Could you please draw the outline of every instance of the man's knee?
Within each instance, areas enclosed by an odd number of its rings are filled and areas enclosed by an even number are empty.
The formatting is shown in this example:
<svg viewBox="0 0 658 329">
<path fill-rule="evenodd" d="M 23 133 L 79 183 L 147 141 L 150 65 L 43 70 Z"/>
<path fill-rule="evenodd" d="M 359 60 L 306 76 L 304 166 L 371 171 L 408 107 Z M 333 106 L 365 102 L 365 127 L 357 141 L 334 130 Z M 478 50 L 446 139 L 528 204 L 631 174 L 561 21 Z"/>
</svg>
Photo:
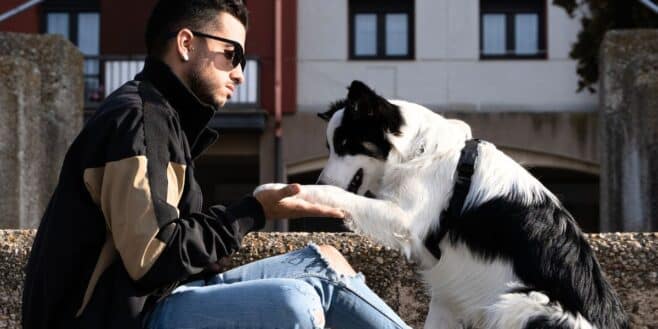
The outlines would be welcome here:
<svg viewBox="0 0 658 329">
<path fill-rule="evenodd" d="M 356 273 L 349 263 L 341 253 L 334 247 L 330 245 L 319 245 L 318 248 L 320 253 L 323 257 L 336 272 L 347 275 L 351 276 L 356 275 Z"/>
</svg>

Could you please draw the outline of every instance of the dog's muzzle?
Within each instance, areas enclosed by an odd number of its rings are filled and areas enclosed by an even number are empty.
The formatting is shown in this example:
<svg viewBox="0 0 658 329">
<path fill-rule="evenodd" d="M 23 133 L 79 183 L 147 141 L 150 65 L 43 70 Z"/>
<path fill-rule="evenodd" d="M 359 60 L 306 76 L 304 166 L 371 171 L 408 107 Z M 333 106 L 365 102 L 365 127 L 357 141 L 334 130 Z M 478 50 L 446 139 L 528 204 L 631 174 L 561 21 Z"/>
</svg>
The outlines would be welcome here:
<svg viewBox="0 0 658 329">
<path fill-rule="evenodd" d="M 352 178 L 348 186 L 347 191 L 357 194 L 358 189 L 361 187 L 363 180 L 363 170 L 361 167 L 355 174 Z M 365 192 L 364 196 L 370 198 L 374 198 L 376 197 L 373 193 L 368 190 L 368 191 Z"/>
<path fill-rule="evenodd" d="M 361 187 L 363 180 L 363 169 L 359 169 L 352 178 L 346 190 L 352 193 L 357 194 L 358 189 Z M 365 192 L 364 196 L 368 198 L 376 198 L 376 196 L 369 190 Z M 322 185 L 326 185 L 327 183 L 320 179 L 316 180 L 316 184 Z"/>
<path fill-rule="evenodd" d="M 351 192 L 356 194 L 358 190 L 362 184 L 363 178 L 363 170 L 361 167 L 354 175 L 351 180 L 348 186 L 347 191 Z"/>
</svg>

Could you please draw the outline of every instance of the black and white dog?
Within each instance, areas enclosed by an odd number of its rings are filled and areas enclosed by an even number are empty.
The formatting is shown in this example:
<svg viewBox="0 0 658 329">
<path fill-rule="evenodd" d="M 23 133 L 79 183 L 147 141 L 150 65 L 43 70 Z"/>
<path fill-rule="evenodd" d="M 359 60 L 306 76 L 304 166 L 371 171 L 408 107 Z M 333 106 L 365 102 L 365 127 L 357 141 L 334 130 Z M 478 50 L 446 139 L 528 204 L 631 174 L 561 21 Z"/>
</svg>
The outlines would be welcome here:
<svg viewBox="0 0 658 329">
<path fill-rule="evenodd" d="M 386 100 L 358 80 L 350 85 L 347 98 L 334 104 L 328 112 L 321 115 L 328 120 L 327 137 L 330 157 L 319 179 L 324 185 L 305 185 L 297 197 L 334 206 L 345 210 L 352 228 L 402 252 L 419 265 L 431 297 L 425 328 L 523 329 L 528 328 L 588 328 L 609 329 L 628 328 L 627 317 L 614 291 L 603 275 L 595 256 L 573 218 L 552 193 L 522 167 L 490 143 L 471 140 L 470 126 L 461 121 L 447 119 L 419 105 L 403 101 Z M 258 188 L 277 188 L 277 185 L 268 184 Z"/>
</svg>

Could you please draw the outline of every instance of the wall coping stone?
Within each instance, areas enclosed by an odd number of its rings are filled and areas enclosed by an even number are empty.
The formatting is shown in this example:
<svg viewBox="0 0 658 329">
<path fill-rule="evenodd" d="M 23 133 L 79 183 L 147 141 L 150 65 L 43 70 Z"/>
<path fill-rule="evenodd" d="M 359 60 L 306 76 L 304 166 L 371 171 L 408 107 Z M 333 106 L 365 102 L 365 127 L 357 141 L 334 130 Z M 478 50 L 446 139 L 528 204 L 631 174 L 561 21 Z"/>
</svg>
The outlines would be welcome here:
<svg viewBox="0 0 658 329">
<path fill-rule="evenodd" d="M 228 267 L 233 267 L 259 259 L 294 250 L 304 246 L 309 242 L 332 245 L 342 252 L 356 270 L 365 274 L 368 285 L 376 292 L 414 328 L 422 328 L 429 298 L 424 291 L 413 264 L 409 264 L 399 252 L 383 246 L 365 237 L 352 233 L 251 233 L 245 237 L 242 249 L 231 258 Z M 631 318 L 632 328 L 641 329 L 658 329 L 658 232 L 654 233 L 620 233 L 588 234 L 587 236 L 608 278 L 616 289 Z M 23 270 L 36 230 L 0 230 L 0 328 L 20 328 L 20 304 L 24 275 Z"/>
</svg>

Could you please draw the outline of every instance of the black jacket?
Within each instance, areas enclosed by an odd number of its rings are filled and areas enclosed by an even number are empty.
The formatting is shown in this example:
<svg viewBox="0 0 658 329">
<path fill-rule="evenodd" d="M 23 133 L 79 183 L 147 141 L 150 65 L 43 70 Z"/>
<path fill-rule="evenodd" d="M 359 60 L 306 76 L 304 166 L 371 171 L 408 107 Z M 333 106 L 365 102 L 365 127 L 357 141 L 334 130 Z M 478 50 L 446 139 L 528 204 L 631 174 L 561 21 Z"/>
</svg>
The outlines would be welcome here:
<svg viewBox="0 0 658 329">
<path fill-rule="evenodd" d="M 208 265 L 237 250 L 245 233 L 264 226 L 263 210 L 257 200 L 250 196 L 227 208 L 215 206 L 202 213 L 202 194 L 194 176 L 193 159 L 216 140 L 217 133 L 206 127 L 214 113 L 214 108 L 201 102 L 181 82 L 164 63 L 148 58 L 143 72 L 108 97 L 72 144 L 65 157 L 58 184 L 40 224 L 27 265 L 22 307 L 23 327 L 27 329 L 40 328 L 140 328 L 145 308 L 178 284 L 196 275 L 204 275 Z"/>
</svg>

